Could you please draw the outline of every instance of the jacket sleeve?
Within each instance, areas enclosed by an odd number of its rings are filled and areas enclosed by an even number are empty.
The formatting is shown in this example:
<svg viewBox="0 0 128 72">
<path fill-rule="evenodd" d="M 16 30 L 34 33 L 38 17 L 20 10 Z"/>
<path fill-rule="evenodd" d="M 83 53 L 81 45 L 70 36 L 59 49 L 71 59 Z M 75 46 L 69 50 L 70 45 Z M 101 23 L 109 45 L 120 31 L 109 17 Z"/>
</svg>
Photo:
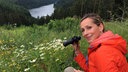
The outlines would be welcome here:
<svg viewBox="0 0 128 72">
<path fill-rule="evenodd" d="M 88 72 L 88 68 L 86 63 L 86 59 L 82 53 L 81 53 L 77 55 L 74 59 L 85 72 Z"/>
</svg>

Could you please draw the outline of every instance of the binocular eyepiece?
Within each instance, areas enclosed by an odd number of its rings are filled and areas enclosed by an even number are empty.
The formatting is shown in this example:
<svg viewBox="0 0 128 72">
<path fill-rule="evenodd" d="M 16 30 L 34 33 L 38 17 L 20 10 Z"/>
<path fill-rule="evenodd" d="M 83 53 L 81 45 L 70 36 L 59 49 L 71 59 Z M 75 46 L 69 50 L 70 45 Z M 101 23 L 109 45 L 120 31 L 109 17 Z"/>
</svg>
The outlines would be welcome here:
<svg viewBox="0 0 128 72">
<path fill-rule="evenodd" d="M 74 44 L 72 43 L 77 42 L 82 38 L 79 36 L 75 36 L 70 39 L 64 42 L 63 43 L 63 44 L 65 47 L 69 45 L 70 44 Z"/>
</svg>

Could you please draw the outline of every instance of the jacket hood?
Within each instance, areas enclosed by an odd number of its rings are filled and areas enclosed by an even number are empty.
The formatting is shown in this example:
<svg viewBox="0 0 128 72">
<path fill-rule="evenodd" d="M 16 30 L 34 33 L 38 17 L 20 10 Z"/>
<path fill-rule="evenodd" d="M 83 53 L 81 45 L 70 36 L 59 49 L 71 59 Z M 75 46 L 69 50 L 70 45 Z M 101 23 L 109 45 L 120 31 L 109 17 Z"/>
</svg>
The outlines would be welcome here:
<svg viewBox="0 0 128 72">
<path fill-rule="evenodd" d="M 114 34 L 110 31 L 106 31 L 108 32 L 103 33 L 99 38 L 95 40 L 90 44 L 90 48 L 94 48 L 94 49 L 97 48 L 97 46 L 101 44 L 102 45 L 108 45 L 112 46 L 112 47 L 117 49 L 123 53 L 124 54 L 128 53 L 127 52 L 126 45 L 126 40 L 125 40 L 120 36 L 118 34 Z M 92 49 L 92 50 L 93 50 L 93 49 Z"/>
</svg>

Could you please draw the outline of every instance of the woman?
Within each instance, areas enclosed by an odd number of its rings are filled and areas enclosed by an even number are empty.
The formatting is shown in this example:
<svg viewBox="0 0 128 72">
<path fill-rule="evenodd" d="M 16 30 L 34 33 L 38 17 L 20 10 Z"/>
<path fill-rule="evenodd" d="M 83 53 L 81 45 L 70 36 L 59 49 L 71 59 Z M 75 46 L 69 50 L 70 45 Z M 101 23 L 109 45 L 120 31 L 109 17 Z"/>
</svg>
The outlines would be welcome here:
<svg viewBox="0 0 128 72">
<path fill-rule="evenodd" d="M 85 38 L 90 45 L 88 49 L 88 53 L 87 57 L 83 57 L 85 56 L 81 53 L 79 43 L 73 43 L 73 47 L 75 51 L 75 55 L 76 55 L 74 59 L 76 59 L 75 60 L 83 70 L 85 72 L 128 72 L 128 64 L 125 55 L 127 51 L 126 48 L 126 42 L 122 37 L 117 34 L 114 34 L 110 31 L 105 31 L 104 25 L 99 15 L 91 13 L 90 14 L 86 14 L 82 19 L 80 23 L 80 27 L 82 32 L 83 37 Z M 74 72 L 82 72 L 82 71 L 74 69 Z"/>
</svg>

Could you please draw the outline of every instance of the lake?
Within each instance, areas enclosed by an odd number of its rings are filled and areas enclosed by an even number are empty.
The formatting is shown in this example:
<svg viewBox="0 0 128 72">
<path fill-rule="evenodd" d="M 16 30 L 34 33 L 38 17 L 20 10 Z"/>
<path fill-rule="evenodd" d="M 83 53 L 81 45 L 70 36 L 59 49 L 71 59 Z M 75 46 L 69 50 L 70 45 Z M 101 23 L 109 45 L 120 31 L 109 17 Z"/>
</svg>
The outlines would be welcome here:
<svg viewBox="0 0 128 72">
<path fill-rule="evenodd" d="M 38 18 L 39 16 L 39 18 L 43 16 L 47 16 L 47 15 L 51 16 L 54 11 L 54 4 L 50 4 L 48 5 L 43 6 L 36 8 L 30 9 L 29 11 L 32 17 Z"/>
</svg>

